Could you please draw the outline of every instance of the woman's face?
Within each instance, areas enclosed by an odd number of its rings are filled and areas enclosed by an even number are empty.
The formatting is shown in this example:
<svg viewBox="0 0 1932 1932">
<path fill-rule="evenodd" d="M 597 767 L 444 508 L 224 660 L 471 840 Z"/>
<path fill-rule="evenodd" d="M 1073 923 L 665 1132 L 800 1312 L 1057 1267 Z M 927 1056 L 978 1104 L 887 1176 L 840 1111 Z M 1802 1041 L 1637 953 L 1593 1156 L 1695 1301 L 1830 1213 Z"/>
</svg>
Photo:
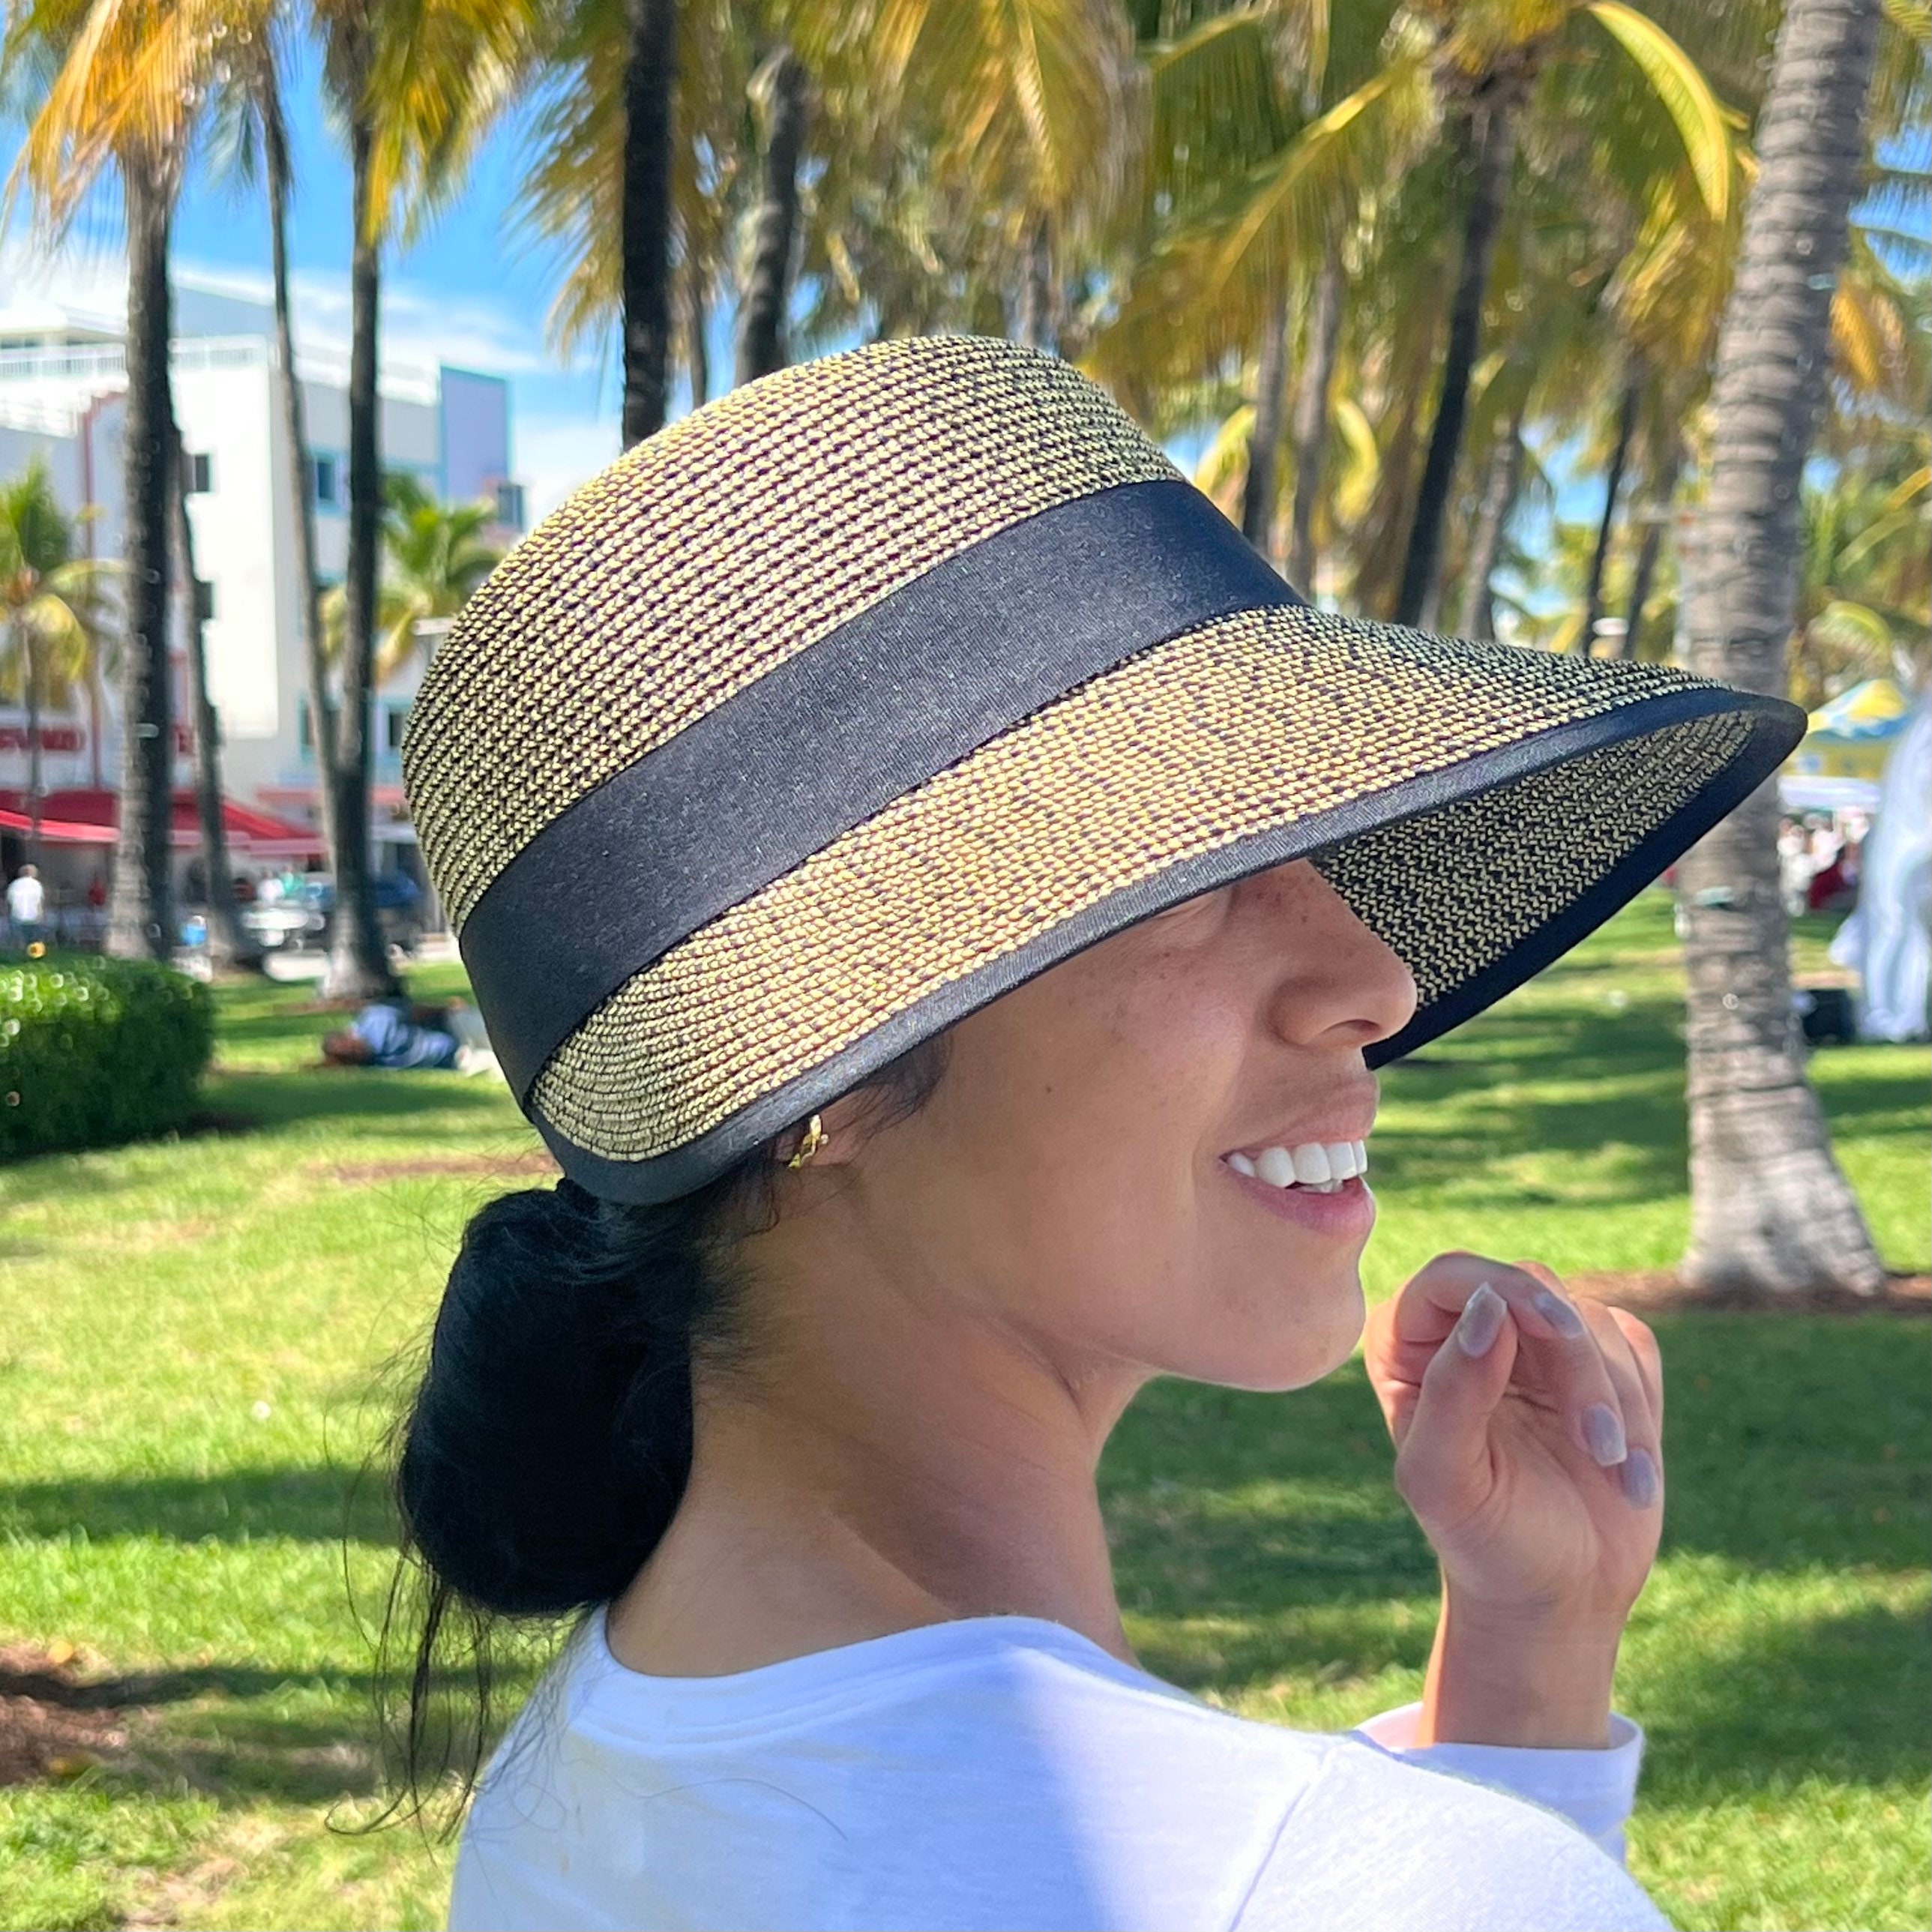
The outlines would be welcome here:
<svg viewBox="0 0 1932 1932">
<path fill-rule="evenodd" d="M 922 1111 L 870 1139 L 844 1132 L 852 1101 L 826 1112 L 846 1193 L 872 1258 L 911 1294 L 967 1298 L 971 1312 L 1009 1326 L 1072 1377 L 1118 1365 L 1258 1390 L 1292 1388 L 1319 1378 L 1348 1358 L 1364 1318 L 1358 1266 L 1375 1209 L 1361 1182 L 1281 1188 L 1238 1171 L 1239 1156 L 1279 1176 L 1281 1148 L 1318 1175 L 1322 1163 L 1300 1150 L 1370 1141 L 1377 1088 L 1362 1052 L 1405 1024 L 1416 1002 L 1411 974 L 1308 862 L 1297 861 L 1199 896 L 1112 937 L 1011 992 L 955 1025 L 944 1076 Z"/>
</svg>

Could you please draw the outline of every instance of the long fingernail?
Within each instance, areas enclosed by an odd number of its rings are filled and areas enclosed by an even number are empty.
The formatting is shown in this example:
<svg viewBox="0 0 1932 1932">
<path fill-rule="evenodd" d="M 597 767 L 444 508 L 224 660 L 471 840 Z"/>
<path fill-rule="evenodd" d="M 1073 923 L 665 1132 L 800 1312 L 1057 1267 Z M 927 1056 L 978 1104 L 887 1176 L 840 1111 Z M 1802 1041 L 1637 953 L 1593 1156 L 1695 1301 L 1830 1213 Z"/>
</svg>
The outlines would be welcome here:
<svg viewBox="0 0 1932 1932">
<path fill-rule="evenodd" d="M 1622 1469 L 1622 1484 L 1627 1499 L 1634 1508 L 1647 1508 L 1655 1502 L 1659 1490 L 1659 1477 L 1655 1460 L 1648 1451 L 1640 1447 L 1631 1450 Z"/>
<path fill-rule="evenodd" d="M 1532 1304 L 1564 1337 L 1573 1339 L 1585 1334 L 1587 1325 L 1578 1310 L 1546 1287 L 1539 1288 L 1532 1298 Z"/>
<path fill-rule="evenodd" d="M 1497 1340 L 1507 1314 L 1507 1304 L 1486 1281 L 1480 1284 L 1469 1298 L 1459 1318 L 1454 1330 L 1457 1341 L 1465 1354 L 1474 1358 L 1485 1354 Z"/>
<path fill-rule="evenodd" d="M 1600 1466 L 1607 1466 L 1624 1461 L 1627 1454 L 1626 1435 L 1620 1418 L 1606 1404 L 1594 1402 L 1584 1408 L 1581 1419 L 1582 1432 L 1587 1448 Z"/>
</svg>

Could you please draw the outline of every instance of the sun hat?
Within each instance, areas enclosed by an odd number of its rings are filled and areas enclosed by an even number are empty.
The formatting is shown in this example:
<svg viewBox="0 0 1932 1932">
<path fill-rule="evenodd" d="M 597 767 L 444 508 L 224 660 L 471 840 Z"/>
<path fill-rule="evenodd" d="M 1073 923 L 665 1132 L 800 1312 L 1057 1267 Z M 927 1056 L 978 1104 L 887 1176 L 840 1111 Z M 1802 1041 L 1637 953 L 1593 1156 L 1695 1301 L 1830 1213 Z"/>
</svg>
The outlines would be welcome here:
<svg viewBox="0 0 1932 1932">
<path fill-rule="evenodd" d="M 426 671 L 402 746 L 409 808 L 496 1054 L 517 1098 L 572 1180 L 601 1198 L 648 1203 L 684 1195 L 916 1043 L 1040 971 L 1144 916 L 1256 871 L 1306 856 L 1414 973 L 1419 1009 L 1370 1062 L 1402 1054 L 1492 1003 L 1604 920 L 1775 769 L 1804 728 L 1796 707 L 1663 668 L 1460 640 L 1318 611 L 1295 592 L 1102 392 L 1068 364 L 1006 341 L 949 335 L 887 341 L 790 368 L 735 389 L 644 441 L 570 497 L 512 550 L 466 604 Z"/>
</svg>

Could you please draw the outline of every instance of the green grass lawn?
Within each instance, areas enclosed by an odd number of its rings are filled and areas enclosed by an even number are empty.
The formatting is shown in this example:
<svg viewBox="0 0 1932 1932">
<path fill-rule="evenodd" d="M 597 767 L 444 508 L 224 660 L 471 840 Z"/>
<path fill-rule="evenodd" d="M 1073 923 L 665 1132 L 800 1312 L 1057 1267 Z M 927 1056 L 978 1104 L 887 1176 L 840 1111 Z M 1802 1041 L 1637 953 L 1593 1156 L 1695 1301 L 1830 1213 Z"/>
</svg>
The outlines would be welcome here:
<svg viewBox="0 0 1932 1932">
<path fill-rule="evenodd" d="M 148 1674 L 127 1750 L 61 1782 L 0 1786 L 0 1927 L 407 1928 L 440 1924 L 449 1858 L 406 1829 L 350 1835 L 374 1791 L 367 1622 L 380 1610 L 388 1528 L 377 1497 L 352 1486 L 422 1334 L 463 1221 L 536 1147 L 500 1086 L 449 1076 L 308 1071 L 325 1019 L 298 1011 L 308 988 L 224 989 L 220 1062 L 208 1096 L 224 1131 L 0 1170 L 0 1639 L 70 1642 L 98 1671 Z M 1618 1697 L 1650 1738 L 1631 1867 L 1681 1927 L 1891 1929 L 1928 1923 L 1928 1323 L 1897 1317 L 1698 1312 L 1654 1317 L 1669 1372 L 1670 1510 L 1663 1556 L 1628 1635 Z M 1432 1564 L 1389 1482 L 1390 1449 L 1358 1362 L 1295 1396 L 1257 1396 L 1168 1381 L 1148 1390 L 1110 1444 L 1102 1474 L 1130 1634 L 1148 1667 L 1246 1714 L 1336 1727 L 1419 1694 L 1435 1613 Z M 1565 964 L 1418 1060 L 1390 1070 L 1376 1159 L 1383 1220 L 1369 1257 L 1372 1294 L 1449 1244 L 1594 1270 L 1668 1268 L 1687 1231 L 1678 984 L 1667 902 L 1651 895 Z M 1889 1266 L 1928 1268 L 1928 1055 L 1922 1048 L 1821 1052 L 1813 1071 Z M 417 974 L 419 994 L 454 989 L 453 968 Z"/>
</svg>

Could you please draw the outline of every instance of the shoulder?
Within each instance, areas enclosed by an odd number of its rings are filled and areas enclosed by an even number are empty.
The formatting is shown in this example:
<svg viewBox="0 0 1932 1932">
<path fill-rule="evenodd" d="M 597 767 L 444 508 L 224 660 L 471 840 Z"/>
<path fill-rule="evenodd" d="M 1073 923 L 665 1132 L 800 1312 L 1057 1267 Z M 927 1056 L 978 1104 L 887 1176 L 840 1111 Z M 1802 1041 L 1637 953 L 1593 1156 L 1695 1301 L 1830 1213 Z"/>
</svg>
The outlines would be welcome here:
<svg viewBox="0 0 1932 1932">
<path fill-rule="evenodd" d="M 1522 1798 L 1460 1776 L 1402 1762 L 1355 1739 L 1340 1738 L 1324 1756 L 1321 1775 L 1283 1818 L 1281 1830 L 1234 1925 L 1238 1932 L 1277 1932 L 1316 1924 L 1330 1932 L 1412 1927 L 1429 1932 L 1670 1932 L 1670 1922 L 1626 1871 L 1564 1819 Z"/>
</svg>

